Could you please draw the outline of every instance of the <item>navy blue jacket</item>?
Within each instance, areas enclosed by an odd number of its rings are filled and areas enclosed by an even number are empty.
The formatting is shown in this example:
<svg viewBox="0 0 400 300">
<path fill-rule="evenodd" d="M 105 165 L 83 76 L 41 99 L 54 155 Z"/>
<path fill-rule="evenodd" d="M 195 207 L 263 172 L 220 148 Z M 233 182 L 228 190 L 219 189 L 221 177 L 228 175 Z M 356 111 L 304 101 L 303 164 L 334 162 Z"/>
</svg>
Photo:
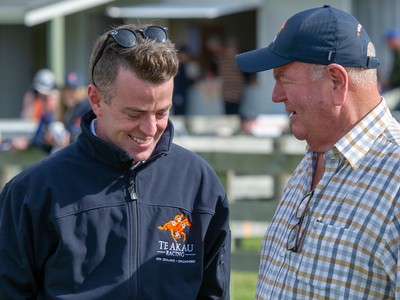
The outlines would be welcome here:
<svg viewBox="0 0 400 300">
<path fill-rule="evenodd" d="M 0 299 L 113 299 L 229 299 L 230 241 L 228 202 L 226 195 L 215 173 L 205 161 L 195 154 L 172 143 L 173 127 L 169 124 L 150 159 L 134 168 L 130 156 L 91 134 L 89 125 L 95 114 L 90 112 L 83 117 L 81 134 L 76 142 L 39 162 L 15 177 L 5 187 L 0 195 Z"/>
</svg>

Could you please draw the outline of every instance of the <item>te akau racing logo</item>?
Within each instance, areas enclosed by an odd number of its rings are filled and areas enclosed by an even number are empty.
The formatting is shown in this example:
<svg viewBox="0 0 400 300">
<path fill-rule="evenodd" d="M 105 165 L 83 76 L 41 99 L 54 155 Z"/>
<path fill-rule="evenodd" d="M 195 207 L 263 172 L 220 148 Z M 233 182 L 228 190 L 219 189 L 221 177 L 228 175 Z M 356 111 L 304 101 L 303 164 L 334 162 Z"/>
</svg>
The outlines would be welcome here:
<svg viewBox="0 0 400 300">
<path fill-rule="evenodd" d="M 157 227 L 161 230 L 169 230 L 172 237 L 175 242 L 177 242 L 177 239 L 181 239 L 183 236 L 183 241 L 186 241 L 186 234 L 184 231 L 186 227 L 190 227 L 191 225 L 190 221 L 186 218 L 185 220 L 184 218 L 184 214 L 180 214 L 175 216 L 174 220 L 171 220 L 163 225 L 164 226 L 159 226 Z"/>
<path fill-rule="evenodd" d="M 194 245 L 185 243 L 187 239 L 187 232 L 184 232 L 192 225 L 188 218 L 185 218 L 184 214 L 178 214 L 171 220 L 167 222 L 163 225 L 157 228 L 161 230 L 169 231 L 171 238 L 172 236 L 173 241 L 159 241 L 159 248 L 158 252 L 170 258 L 162 257 L 155 258 L 159 261 L 174 263 L 195 263 L 194 256 L 197 256 L 194 252 Z M 173 257 L 183 258 L 188 256 L 193 258 L 191 259 L 178 259 Z"/>
</svg>

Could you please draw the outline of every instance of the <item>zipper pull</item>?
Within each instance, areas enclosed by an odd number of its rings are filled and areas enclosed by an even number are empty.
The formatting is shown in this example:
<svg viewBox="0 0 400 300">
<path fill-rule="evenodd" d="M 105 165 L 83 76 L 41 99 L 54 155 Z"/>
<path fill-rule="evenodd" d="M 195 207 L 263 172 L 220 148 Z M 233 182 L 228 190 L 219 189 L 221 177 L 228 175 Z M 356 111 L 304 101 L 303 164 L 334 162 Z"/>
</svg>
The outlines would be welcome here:
<svg viewBox="0 0 400 300">
<path fill-rule="evenodd" d="M 130 172 L 131 172 L 129 184 L 128 191 L 129 191 L 131 200 L 137 200 L 138 198 L 136 191 L 135 182 L 135 169 L 145 163 L 145 161 L 140 161 L 133 166 L 131 167 Z"/>
<path fill-rule="evenodd" d="M 128 190 L 129 191 L 131 200 L 137 200 L 137 195 L 135 189 L 135 181 L 133 176 L 131 176 L 130 180 L 130 184 Z"/>
</svg>

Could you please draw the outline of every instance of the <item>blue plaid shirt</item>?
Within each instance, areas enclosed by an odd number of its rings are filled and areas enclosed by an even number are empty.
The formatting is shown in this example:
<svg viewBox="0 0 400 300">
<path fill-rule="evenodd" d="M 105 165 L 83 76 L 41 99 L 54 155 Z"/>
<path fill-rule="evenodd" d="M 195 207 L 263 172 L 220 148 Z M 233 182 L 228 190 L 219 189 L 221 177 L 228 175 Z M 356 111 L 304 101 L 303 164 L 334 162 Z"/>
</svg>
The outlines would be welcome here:
<svg viewBox="0 0 400 300">
<path fill-rule="evenodd" d="M 398 261 L 400 250 L 400 155 L 400 125 L 391 115 L 383 99 L 377 107 L 330 149 L 325 154 L 325 169 L 323 177 L 316 187 L 309 203 L 309 211 L 302 224 L 305 237 L 299 252 L 290 252 L 287 248 L 289 232 L 297 220 L 294 216 L 300 202 L 310 189 L 314 167 L 316 162 L 316 153 L 309 150 L 294 172 L 285 189 L 280 203 L 263 240 L 258 285 L 255 299 L 400 299 L 400 267 Z"/>
</svg>

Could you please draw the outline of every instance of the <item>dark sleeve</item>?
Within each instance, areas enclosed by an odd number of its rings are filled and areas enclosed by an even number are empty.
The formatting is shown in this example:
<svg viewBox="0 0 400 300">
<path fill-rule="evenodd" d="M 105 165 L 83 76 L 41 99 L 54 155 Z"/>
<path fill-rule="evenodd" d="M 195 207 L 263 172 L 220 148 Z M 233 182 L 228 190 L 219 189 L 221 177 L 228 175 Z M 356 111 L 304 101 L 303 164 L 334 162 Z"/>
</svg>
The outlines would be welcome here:
<svg viewBox="0 0 400 300">
<path fill-rule="evenodd" d="M 225 198 L 219 202 L 209 227 L 205 241 L 206 252 L 205 253 L 203 278 L 202 285 L 199 293 L 197 299 L 220 299 L 229 300 L 230 296 L 229 292 L 230 286 L 230 262 L 231 234 L 229 224 L 229 207 L 227 198 L 225 194 Z"/>
<path fill-rule="evenodd" d="M 35 221 L 35 217 L 31 214 L 29 206 L 25 203 L 27 198 L 23 190 L 10 184 L 7 184 L 0 195 L 0 299 L 36 299 L 40 292 L 41 287 L 40 278 L 39 261 L 44 259 L 40 257 L 38 242 L 35 242 L 39 235 L 46 235 L 43 229 L 38 224 L 34 225 Z M 47 248 L 44 242 L 40 247 Z"/>
</svg>

